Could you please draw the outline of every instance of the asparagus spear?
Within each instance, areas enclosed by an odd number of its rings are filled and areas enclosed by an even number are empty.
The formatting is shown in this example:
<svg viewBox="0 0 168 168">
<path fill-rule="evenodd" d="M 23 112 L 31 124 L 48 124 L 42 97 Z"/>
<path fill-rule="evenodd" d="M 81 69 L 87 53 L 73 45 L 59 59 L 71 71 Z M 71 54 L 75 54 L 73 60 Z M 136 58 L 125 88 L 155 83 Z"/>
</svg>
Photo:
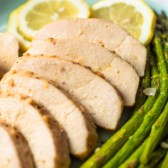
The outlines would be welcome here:
<svg viewBox="0 0 168 168">
<path fill-rule="evenodd" d="M 164 39 L 164 48 L 165 56 L 167 65 L 168 67 L 168 35 L 166 35 L 166 37 Z"/>
<path fill-rule="evenodd" d="M 167 168 L 168 164 L 168 151 L 164 159 L 162 165 L 161 163 L 161 168 Z"/>
<path fill-rule="evenodd" d="M 167 151 L 165 149 L 161 148 L 158 149 L 158 150 L 151 154 L 151 160 L 148 165 L 144 166 L 143 164 L 138 167 L 139 168 L 156 168 L 156 166 L 165 156 Z"/>
<path fill-rule="evenodd" d="M 168 66 L 168 19 L 167 15 L 163 12 L 161 14 L 156 17 L 158 18 L 157 21 L 156 28 L 159 33 L 160 33 L 164 40 L 164 45 L 165 55 L 167 63 Z"/>
<path fill-rule="evenodd" d="M 119 168 L 133 168 L 137 167 L 139 163 L 139 159 L 146 143 L 146 141 L 144 141 L 142 145 L 127 159 Z"/>
<path fill-rule="evenodd" d="M 128 158 L 130 159 L 128 159 L 120 166 L 118 167 L 121 168 L 134 168 L 138 166 L 139 162 L 139 158 L 145 146 L 147 141 L 145 140 L 143 144 Z M 150 161 L 145 167 L 143 164 L 139 165 L 139 167 L 137 168 L 156 168 L 156 166 L 161 160 L 162 159 L 163 159 L 166 154 L 166 150 L 161 148 L 158 148 L 160 149 L 156 151 L 150 155 Z"/>
<path fill-rule="evenodd" d="M 106 143 L 89 158 L 81 167 L 84 168 L 100 168 L 117 152 L 129 138 L 138 128 L 142 122 L 145 114 L 148 110 L 152 108 L 153 104 L 155 101 L 157 97 L 157 93 L 155 96 L 150 96 L 146 101 L 134 114 L 131 118 L 131 119 L 126 122 L 122 127 L 122 128 L 115 133 Z M 158 74 L 157 68 L 156 68 L 154 63 L 152 61 L 151 63 L 153 66 L 152 70 L 154 75 L 152 79 L 152 87 L 154 87 L 158 88 L 160 86 L 156 77 Z"/>
<path fill-rule="evenodd" d="M 140 147 L 126 160 L 119 168 L 134 168 L 138 166 L 139 164 L 139 160 L 141 155 L 143 151 L 145 146 L 148 139 L 146 139 Z M 167 129 L 168 127 L 168 122 L 167 125 L 164 129 L 164 131 L 162 135 L 161 139 L 165 139 L 168 135 Z M 151 162 L 153 162 L 153 156 L 155 156 L 155 154 L 150 154 L 152 155 L 148 156 L 150 163 L 149 161 L 148 166 L 152 164 Z M 140 165 L 144 168 L 146 166 L 142 165 Z M 158 163 L 157 161 L 156 163 Z"/>
<path fill-rule="evenodd" d="M 161 74 L 160 81 L 161 79 L 161 85 L 160 94 L 153 106 L 151 110 L 145 116 L 144 120 L 138 129 L 134 134 L 134 135 L 129 138 L 129 139 L 124 145 L 118 152 L 104 167 L 105 168 L 116 168 L 126 160 L 134 151 L 143 141 L 146 138 L 150 131 L 151 127 L 160 114 L 165 105 L 167 101 L 168 95 L 168 80 L 166 76 L 167 74 L 167 69 L 164 55 L 163 54 L 162 46 L 161 45 L 161 41 L 159 37 L 155 37 L 154 41 L 155 47 L 156 52 L 158 60 L 158 67 Z"/>
<path fill-rule="evenodd" d="M 141 164 L 146 165 L 148 163 L 149 159 L 149 157 L 154 150 L 156 148 L 160 141 L 162 135 L 165 130 L 166 126 L 167 126 L 168 118 L 168 102 L 164 110 L 157 120 L 156 121 L 152 127 L 152 128 L 151 132 L 149 136 L 143 152 L 140 160 L 141 162 Z"/>
<path fill-rule="evenodd" d="M 139 160 L 141 155 L 143 151 L 145 146 L 148 139 L 148 137 L 139 148 L 125 161 L 119 168 L 134 168 L 138 166 L 140 162 Z M 168 132 L 167 130 L 168 126 L 168 122 L 167 125 L 164 129 L 164 131 L 161 137 L 161 141 L 167 137 L 168 136 Z M 153 155 L 152 153 L 150 156 L 148 156 L 150 162 L 152 162 L 153 158 L 152 159 Z"/>
</svg>

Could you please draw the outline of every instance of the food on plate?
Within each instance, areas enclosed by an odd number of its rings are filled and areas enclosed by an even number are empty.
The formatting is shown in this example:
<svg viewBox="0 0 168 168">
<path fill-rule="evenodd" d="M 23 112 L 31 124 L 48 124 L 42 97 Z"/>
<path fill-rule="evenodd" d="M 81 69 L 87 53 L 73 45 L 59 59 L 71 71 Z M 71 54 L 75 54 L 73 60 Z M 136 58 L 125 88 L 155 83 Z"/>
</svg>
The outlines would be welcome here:
<svg viewBox="0 0 168 168">
<path fill-rule="evenodd" d="M 9 17 L 8 25 L 7 29 L 7 33 L 8 32 L 12 34 L 16 37 L 19 42 L 20 48 L 21 51 L 25 51 L 30 47 L 31 43 L 29 40 L 28 40 L 19 32 L 18 27 L 18 15 L 19 11 L 22 7 L 22 6 L 12 12 Z"/>
<path fill-rule="evenodd" d="M 30 72 L 9 72 L 2 80 L 0 84 L 0 88 L 2 93 L 10 92 L 12 94 L 18 94 L 22 95 L 26 97 L 30 97 L 39 105 L 45 108 L 51 114 L 64 130 L 67 135 L 69 142 L 70 148 L 70 152 L 74 155 L 80 158 L 85 158 L 94 150 L 97 145 L 98 136 L 96 132 L 95 127 L 92 121 L 88 117 L 83 110 L 77 107 L 71 99 L 70 99 L 57 88 L 50 82 Z"/>
<path fill-rule="evenodd" d="M 57 57 L 52 57 L 42 56 L 44 57 L 36 56 L 25 56 L 17 60 L 17 62 L 13 65 L 12 70 L 21 71 L 25 70 L 27 71 L 31 71 L 34 73 L 38 74 L 38 75 L 54 82 L 54 84 L 61 88 L 66 92 L 67 92 L 72 99 L 84 107 L 86 110 L 92 117 L 95 124 L 104 128 L 108 129 L 115 130 L 117 126 L 123 110 L 123 102 L 120 96 L 115 88 L 103 79 L 89 70 L 77 64 L 56 58 Z"/>
<path fill-rule="evenodd" d="M 139 165 L 140 161 L 140 157 L 144 149 L 139 153 L 139 146 L 142 146 L 142 142 L 147 138 L 152 126 L 156 120 L 163 111 L 162 110 L 167 100 L 167 91 L 168 81 L 165 77 L 165 73 L 167 73 L 164 55 L 163 54 L 163 48 L 161 48 L 160 43 L 157 38 L 157 44 L 154 49 L 156 55 L 158 59 L 158 68 L 156 65 L 155 58 L 155 54 L 150 54 L 151 77 L 152 81 L 151 82 L 151 87 L 157 88 L 157 93 L 153 96 L 149 96 L 145 102 L 140 108 L 135 111 L 133 115 L 122 127 L 122 128 L 117 131 L 103 146 L 82 165 L 82 168 L 95 167 L 100 168 L 104 166 L 112 168 L 113 167 L 119 167 L 119 165 L 123 164 L 126 166 L 128 162 L 132 165 L 132 163 Z M 155 142 L 158 146 L 160 142 Z M 161 88 L 161 94 L 158 93 Z M 164 133 L 164 135 L 167 134 L 166 130 Z M 161 87 L 160 84 L 160 79 L 161 81 Z M 153 43 L 151 45 L 153 48 Z M 157 71 L 159 67 L 159 72 Z M 164 128 L 166 129 L 168 125 Z M 150 52 L 154 50 L 150 50 Z M 137 154 L 138 149 L 138 156 Z M 160 76 L 160 78 L 157 77 Z M 150 158 L 151 154 L 149 157 Z"/>
<path fill-rule="evenodd" d="M 1 148 L 0 157 L 0 167 L 3 168 L 34 168 L 34 164 L 31 152 L 25 139 L 17 130 L 9 125 L 2 123 L 0 123 L 0 150 Z"/>
<path fill-rule="evenodd" d="M 22 54 L 23 56 L 17 59 L 11 69 L 3 78 L 0 83 L 0 136 L 1 132 L 2 123 L 9 125 L 10 129 L 14 128 L 23 135 L 30 149 L 29 154 L 32 165 L 41 168 L 49 168 L 56 167 L 65 168 L 72 167 L 93 168 L 142 167 L 151 167 L 164 166 L 167 159 L 166 155 L 168 135 L 167 129 L 168 87 L 167 68 L 168 56 L 168 39 L 167 35 L 168 25 L 168 17 L 163 13 L 158 15 L 154 39 L 147 48 L 143 44 L 147 45 L 151 40 L 154 33 L 155 19 L 155 15 L 153 11 L 147 7 L 143 1 L 139 0 L 135 1 L 129 0 L 108 0 L 100 1 L 91 7 L 91 11 L 92 17 L 98 17 L 88 19 L 90 12 L 88 7 L 83 0 L 73 0 L 67 1 L 53 0 L 49 1 L 43 0 L 28 1 L 11 14 L 8 29 L 24 42 L 24 38 L 28 38 L 32 42 L 27 52 Z M 12 149 L 15 151 L 13 162 L 17 159 L 17 165 L 21 160 L 18 155 L 19 149 L 15 148 L 20 142 L 15 142 Z M 72 158 L 71 166 L 69 153 L 81 160 L 81 161 Z M 119 129 L 114 134 L 109 131 Z M 124 105 L 133 107 L 124 109 Z M 7 128 L 8 136 L 12 136 Z M 92 153 L 94 154 L 90 158 L 86 158 Z M 120 120 L 123 111 L 124 113 L 123 118 Z M 99 126 L 108 130 L 99 129 Z M 3 159 L 8 159 L 4 154 Z M 122 123 L 128 118 L 125 124 Z M 148 94 L 144 91 L 151 92 Z M 44 27 L 38 31 L 43 25 Z M 81 159 L 89 159 L 84 161 Z M 108 137 L 112 134 L 111 138 Z"/>
<path fill-rule="evenodd" d="M 1 94 L 0 101 L 0 117 L 2 121 L 12 126 L 17 128 L 23 135 L 26 139 L 33 155 L 35 163 L 37 168 L 54 168 L 56 167 L 61 168 L 65 168 L 69 167 L 69 159 L 68 146 L 66 137 L 64 133 L 54 121 L 47 115 L 45 111 L 35 107 L 36 105 L 33 106 L 31 103 L 31 99 L 27 99 L 19 98 L 19 96 L 15 97 L 9 96 L 2 96 Z"/>
<path fill-rule="evenodd" d="M 147 57 L 146 49 L 141 43 L 134 38 L 130 36 L 127 32 L 118 25 L 110 21 L 99 19 L 70 19 L 68 20 L 58 21 L 47 25 L 42 28 L 42 29 L 38 31 L 35 37 L 35 40 L 46 40 L 50 38 L 59 39 L 74 39 L 92 42 L 100 45 L 108 49 L 113 52 L 117 53 L 120 57 L 128 62 L 132 65 L 139 75 L 139 76 L 143 76 L 144 74 L 146 62 L 146 55 Z M 126 50 L 124 46 L 126 43 L 128 50 Z M 128 52 L 129 54 L 126 53 Z"/>
<path fill-rule="evenodd" d="M 88 18 L 90 19 L 70 19 L 58 21 L 49 24 L 45 26 L 37 32 L 34 39 L 37 40 L 45 40 L 50 38 L 61 39 L 76 39 L 97 43 L 102 46 L 112 51 L 114 51 L 117 47 L 121 45 L 122 41 L 129 35 L 125 30 L 118 25 L 110 21 L 105 20 L 101 19 L 92 19 Z"/>
<path fill-rule="evenodd" d="M 161 164 L 161 168 L 166 168 L 167 167 L 168 159 L 168 151 L 167 153 Z M 159 159 L 159 161 L 160 161 L 160 160 Z"/>
<path fill-rule="evenodd" d="M 158 96 L 158 94 L 153 95 L 155 96 L 148 97 L 144 104 L 142 103 L 139 108 L 135 110 L 133 116 L 110 138 L 109 139 L 106 143 L 104 143 L 102 147 L 89 158 L 82 166 L 82 168 L 95 167 L 100 168 L 104 165 L 105 165 L 107 161 L 114 157 L 114 156 L 122 147 L 129 139 L 135 132 L 138 129 L 142 122 L 144 117 L 152 107 L 155 102 L 155 101 Z M 151 69 L 152 73 L 150 77 L 148 77 L 152 79 L 152 87 L 159 89 L 159 79 L 153 77 L 158 76 L 158 71 L 154 61 L 150 58 Z M 147 72 L 146 73 L 144 77 L 145 78 L 147 74 Z M 151 73 L 149 68 L 149 72 L 148 73 Z M 97 160 L 96 159 L 96 158 L 101 158 Z"/>
<path fill-rule="evenodd" d="M 37 0 L 35 1 L 27 1 L 19 12 L 18 19 L 18 23 L 20 32 L 28 39 L 31 40 L 39 29 L 45 25 L 54 21 L 65 19 L 74 18 L 87 18 L 90 16 L 90 12 L 88 4 L 83 0 L 67 0 L 69 1 L 52 0 L 48 1 L 44 0 Z"/>
<path fill-rule="evenodd" d="M 168 126 L 167 128 L 168 118 L 168 103 L 167 103 L 163 111 L 155 122 L 152 126 L 150 134 L 147 140 L 146 141 L 145 148 L 142 152 L 141 159 L 140 157 L 141 164 L 145 165 L 149 162 L 149 158 L 148 157 L 154 150 L 157 146 L 162 136 L 163 135 L 164 135 L 167 130 Z"/>
<path fill-rule="evenodd" d="M 124 102 L 125 105 L 130 106 L 134 105 L 137 91 L 139 83 L 139 77 L 133 68 L 126 62 L 121 59 L 117 55 L 112 53 L 108 50 L 103 47 L 96 44 L 85 41 L 65 39 L 50 39 L 46 40 L 36 40 L 32 42 L 32 46 L 31 47 L 25 54 L 29 54 L 32 56 L 40 55 L 40 56 L 44 55 L 51 56 L 55 56 L 62 59 L 71 61 L 90 68 L 94 72 L 101 75 L 108 81 L 113 85 L 114 85 L 121 95 L 122 95 Z M 128 86 L 130 87 L 128 90 Z"/>
<path fill-rule="evenodd" d="M 146 45 L 150 43 L 154 34 L 156 19 L 155 13 L 153 11 L 144 1 L 140 0 L 105 0 L 103 1 L 99 1 L 92 6 L 91 9 L 91 17 L 105 19 L 110 20 L 114 22 L 119 24 L 119 25 L 127 30 L 130 34 L 136 38 L 141 42 Z"/>
<path fill-rule="evenodd" d="M 18 57 L 19 53 L 19 45 L 17 39 L 13 35 L 8 33 L 4 33 L 0 32 L 0 79 L 8 70 L 9 72 L 9 70 Z"/>
<path fill-rule="evenodd" d="M 131 36 L 128 36 L 122 43 L 119 47 L 117 47 L 115 51 L 122 59 L 126 61 L 132 65 L 139 75 L 139 76 L 143 76 L 144 75 L 144 71 L 146 66 L 147 56 L 147 51 L 145 47 L 141 45 L 141 43 Z"/>
<path fill-rule="evenodd" d="M 161 75 L 160 80 L 161 85 L 160 90 L 160 94 L 157 98 L 154 105 L 152 107 L 145 116 L 143 121 L 140 126 L 137 130 L 131 137 L 118 152 L 114 157 L 110 159 L 104 167 L 105 168 L 115 168 L 117 167 L 127 158 L 133 153 L 145 139 L 149 134 L 151 130 L 152 125 L 154 124 L 157 119 L 161 114 L 162 113 L 167 113 L 163 111 L 168 99 L 168 78 L 165 78 L 165 74 L 166 76 L 168 72 L 167 69 L 167 65 L 165 59 L 165 57 L 162 51 L 161 39 L 160 38 L 156 36 L 154 39 L 154 46 L 156 51 L 158 62 L 159 67 L 158 68 L 160 72 Z M 158 136 L 158 138 L 162 138 L 160 137 Z"/>
</svg>

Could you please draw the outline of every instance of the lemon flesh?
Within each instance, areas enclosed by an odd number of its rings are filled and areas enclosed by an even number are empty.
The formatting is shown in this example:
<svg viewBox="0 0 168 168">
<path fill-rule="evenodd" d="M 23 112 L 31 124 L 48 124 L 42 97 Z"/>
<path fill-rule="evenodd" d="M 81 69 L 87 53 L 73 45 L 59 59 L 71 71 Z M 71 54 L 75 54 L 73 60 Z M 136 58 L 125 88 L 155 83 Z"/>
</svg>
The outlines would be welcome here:
<svg viewBox="0 0 168 168">
<path fill-rule="evenodd" d="M 153 36 L 154 32 L 155 22 L 156 21 L 154 12 L 142 1 L 140 0 L 131 1 L 133 0 L 105 0 L 99 2 L 94 5 L 93 4 L 92 10 L 91 17 L 96 18 L 100 18 L 110 20 L 118 24 L 125 29 L 133 36 L 144 44 L 148 44 L 151 40 Z"/>
<path fill-rule="evenodd" d="M 111 20 L 114 22 L 119 24 L 124 28 L 131 34 L 135 37 L 138 38 L 140 37 L 141 32 L 141 28 L 143 21 L 143 16 L 139 13 L 136 11 L 135 7 L 131 6 L 132 5 L 127 5 L 123 3 L 117 3 L 112 6 L 108 7 L 105 7 L 98 10 L 93 13 L 92 17 L 96 17 L 106 19 Z M 122 7 L 122 11 L 121 9 Z"/>
<path fill-rule="evenodd" d="M 36 5 L 33 9 L 28 12 L 26 16 L 27 24 L 28 27 L 34 30 L 38 30 L 45 25 L 54 21 L 59 20 L 57 19 L 75 18 L 79 12 L 79 9 L 73 4 L 68 1 L 59 1 L 61 2 L 53 1 L 49 2 L 51 3 L 45 2 L 43 2 Z"/>
<path fill-rule="evenodd" d="M 35 1 L 29 1 L 27 2 L 19 13 L 19 28 L 22 33 L 27 38 L 31 40 L 36 32 L 38 30 L 44 26 L 50 23 L 58 20 L 74 18 L 88 18 L 90 15 L 90 11 L 88 6 L 84 1 L 80 0 L 48 0 L 50 1 L 42 0 L 37 0 Z"/>
</svg>

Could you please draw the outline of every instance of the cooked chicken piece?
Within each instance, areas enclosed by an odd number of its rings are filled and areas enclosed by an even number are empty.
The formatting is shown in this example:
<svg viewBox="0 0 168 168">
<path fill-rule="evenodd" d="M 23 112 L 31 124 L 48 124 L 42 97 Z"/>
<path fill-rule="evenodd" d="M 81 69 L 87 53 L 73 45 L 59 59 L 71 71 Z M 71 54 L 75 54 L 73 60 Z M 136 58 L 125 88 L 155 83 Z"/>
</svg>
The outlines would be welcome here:
<svg viewBox="0 0 168 168">
<path fill-rule="evenodd" d="M 105 20 L 101 19 L 95 19 L 91 18 L 93 19 L 71 19 L 54 22 L 45 26 L 40 30 L 36 33 L 35 40 L 39 40 L 51 38 L 62 39 L 73 39 L 77 38 L 81 40 L 93 42 L 97 44 L 97 43 L 113 51 L 118 47 L 119 47 L 128 35 L 129 34 L 118 25 L 110 21 Z"/>
<path fill-rule="evenodd" d="M 8 92 L 14 94 L 20 94 L 27 97 L 31 97 L 35 102 L 47 109 L 58 122 L 62 127 L 65 131 L 67 135 L 69 141 L 71 153 L 77 157 L 84 158 L 88 156 L 95 148 L 97 144 L 98 137 L 93 122 L 84 114 L 82 110 L 78 108 L 75 104 L 50 82 L 47 81 L 30 72 L 17 72 L 13 73 L 9 73 L 2 79 L 0 88 L 2 93 Z"/>
<path fill-rule="evenodd" d="M 122 96 L 124 100 L 125 105 L 130 106 L 132 106 L 135 102 L 136 95 L 139 83 L 139 77 L 133 68 L 128 63 L 121 59 L 116 55 L 112 53 L 107 49 L 101 46 L 85 41 L 74 40 L 62 39 L 57 40 L 53 39 L 49 39 L 48 41 L 44 40 L 37 40 L 32 43 L 32 47 L 28 50 L 26 54 L 33 55 L 42 55 L 53 56 L 55 55 L 56 57 L 71 61 L 87 67 L 91 68 L 91 70 L 98 74 L 102 75 L 105 79 L 115 86 Z M 128 88 L 129 85 L 129 90 Z"/>
<path fill-rule="evenodd" d="M 56 122 L 51 120 L 45 113 L 45 112 L 38 109 L 31 105 L 31 99 L 15 98 L 16 97 L 7 96 L 9 97 L 5 96 L 4 97 L 0 97 L 0 119 L 4 122 L 11 125 L 12 127 L 16 127 L 23 135 L 26 139 L 28 143 L 32 153 L 34 157 L 35 163 L 37 168 L 65 168 L 69 167 L 69 160 L 67 140 L 65 135 L 60 129 L 56 123 Z"/>
<path fill-rule="evenodd" d="M 34 168 L 34 164 L 30 149 L 29 148 L 27 143 L 23 136 L 15 129 L 6 124 L 1 123 L 0 126 L 0 151 L 1 149 L 0 156 L 0 167 L 3 168 Z"/>
<path fill-rule="evenodd" d="M 116 53 L 123 59 L 132 65 L 134 68 L 139 74 L 139 76 L 143 76 L 144 75 L 145 65 L 146 67 L 146 62 L 147 52 L 145 47 L 143 47 L 141 43 L 131 36 L 128 36 L 119 47 L 115 49 Z"/>
<path fill-rule="evenodd" d="M 100 45 L 108 49 L 113 52 L 115 52 L 123 59 L 127 61 L 133 66 L 140 76 L 144 75 L 145 66 L 146 62 L 146 48 L 138 41 L 133 38 L 134 37 L 130 38 L 130 35 L 123 29 L 118 25 L 110 21 L 99 19 L 70 19 L 72 20 L 68 20 L 58 21 L 50 24 L 41 29 L 36 35 L 35 40 L 45 40 L 49 38 L 62 39 L 74 39 L 92 42 Z M 120 49 L 121 51 L 123 47 L 123 52 L 120 56 Z M 128 51 L 124 49 L 127 48 L 128 47 Z M 125 47 L 125 42 L 127 46 L 127 47 Z"/>
<path fill-rule="evenodd" d="M 9 72 L 9 70 L 18 57 L 19 53 L 18 50 L 19 52 L 19 45 L 17 39 L 12 35 L 8 33 L 1 33 L 0 31 L 0 79 L 8 70 Z"/>
<path fill-rule="evenodd" d="M 116 129 L 118 123 L 123 110 L 123 103 L 121 98 L 115 88 L 103 79 L 89 70 L 79 65 L 66 61 L 58 59 L 55 57 L 49 57 L 45 56 L 41 57 L 23 57 L 17 60 L 13 67 L 13 70 L 24 70 L 31 71 L 37 74 L 42 77 L 46 77 L 49 80 L 53 81 L 57 86 L 61 88 L 71 96 L 76 102 L 80 104 L 91 114 L 95 124 L 107 129 Z"/>
</svg>

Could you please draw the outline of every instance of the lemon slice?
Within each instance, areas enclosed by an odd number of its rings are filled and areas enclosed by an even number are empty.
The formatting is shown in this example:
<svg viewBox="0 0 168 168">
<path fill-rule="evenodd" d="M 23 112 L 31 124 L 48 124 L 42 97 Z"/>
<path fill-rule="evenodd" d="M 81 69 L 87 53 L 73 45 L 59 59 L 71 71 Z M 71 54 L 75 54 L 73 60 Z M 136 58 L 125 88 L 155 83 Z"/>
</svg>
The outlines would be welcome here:
<svg viewBox="0 0 168 168">
<path fill-rule="evenodd" d="M 92 12 L 91 16 L 95 18 L 95 17 L 98 18 L 107 19 L 119 24 L 120 25 L 127 30 L 127 31 L 141 42 L 147 45 L 151 40 L 153 36 L 155 27 L 156 17 L 152 9 L 147 6 L 143 0 L 104 0 L 98 2 L 92 6 Z"/>
<path fill-rule="evenodd" d="M 34 36 L 37 30 L 38 30 L 45 25 L 54 21 L 61 20 L 59 19 L 79 18 L 87 18 L 90 16 L 90 12 L 89 7 L 85 1 L 81 0 L 47 0 L 49 1 L 43 0 L 33 0 L 27 2 L 19 13 L 19 29 L 25 37 L 31 40 Z"/>
<path fill-rule="evenodd" d="M 15 10 L 10 14 L 8 24 L 7 31 L 13 34 L 18 40 L 20 45 L 20 49 L 21 51 L 25 51 L 29 48 L 31 43 L 29 42 L 31 41 L 29 41 L 23 37 L 22 33 L 21 35 L 18 29 L 18 23 L 17 25 L 18 21 L 18 13 L 20 9 L 21 8 L 19 8 Z"/>
</svg>

